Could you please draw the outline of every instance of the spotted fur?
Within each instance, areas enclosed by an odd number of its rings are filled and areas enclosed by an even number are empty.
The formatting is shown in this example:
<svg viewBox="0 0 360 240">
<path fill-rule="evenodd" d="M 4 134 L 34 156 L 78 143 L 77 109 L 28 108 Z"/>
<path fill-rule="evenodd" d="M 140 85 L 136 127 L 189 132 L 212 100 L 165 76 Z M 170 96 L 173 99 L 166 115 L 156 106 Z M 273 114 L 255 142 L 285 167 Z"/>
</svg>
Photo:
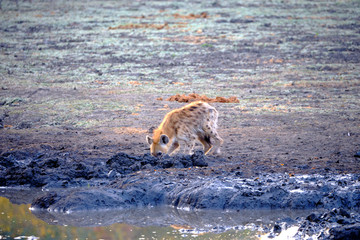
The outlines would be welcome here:
<svg viewBox="0 0 360 240">
<path fill-rule="evenodd" d="M 205 155 L 211 153 L 220 154 L 220 147 L 223 141 L 217 132 L 218 113 L 216 109 L 205 102 L 197 101 L 180 108 L 167 113 L 159 127 L 153 131 L 153 137 L 146 136 L 147 141 L 150 146 L 151 155 L 157 156 L 162 153 L 173 154 L 180 149 L 180 143 L 185 145 L 185 150 L 189 148 L 189 154 L 193 153 L 196 140 L 200 141 L 203 146 Z"/>
</svg>

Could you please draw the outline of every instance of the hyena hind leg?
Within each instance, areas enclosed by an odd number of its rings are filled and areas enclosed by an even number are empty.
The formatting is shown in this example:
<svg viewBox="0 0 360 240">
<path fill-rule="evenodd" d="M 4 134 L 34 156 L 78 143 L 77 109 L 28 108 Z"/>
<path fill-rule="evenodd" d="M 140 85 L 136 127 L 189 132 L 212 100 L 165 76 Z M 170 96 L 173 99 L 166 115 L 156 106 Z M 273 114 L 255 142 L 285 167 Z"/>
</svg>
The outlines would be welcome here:
<svg viewBox="0 0 360 240">
<path fill-rule="evenodd" d="M 203 146 L 203 150 L 205 155 L 208 154 L 212 147 L 211 144 L 210 140 L 210 136 L 206 135 L 198 135 L 198 139 L 201 143 Z"/>
<path fill-rule="evenodd" d="M 219 155 L 221 153 L 220 148 L 223 143 L 223 139 L 221 138 L 217 132 L 213 132 L 213 133 L 210 138 L 213 145 L 212 150 L 211 148 L 210 153 L 217 155 Z"/>
</svg>

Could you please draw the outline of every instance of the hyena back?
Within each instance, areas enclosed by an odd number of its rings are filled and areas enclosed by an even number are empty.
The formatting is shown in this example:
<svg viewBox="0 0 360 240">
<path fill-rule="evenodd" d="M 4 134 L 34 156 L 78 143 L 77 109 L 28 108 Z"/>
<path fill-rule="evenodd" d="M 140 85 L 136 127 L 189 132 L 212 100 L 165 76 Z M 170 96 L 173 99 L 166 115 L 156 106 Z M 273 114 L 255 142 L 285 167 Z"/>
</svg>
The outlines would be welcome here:
<svg viewBox="0 0 360 240">
<path fill-rule="evenodd" d="M 206 154 L 211 153 L 220 154 L 220 147 L 223 141 L 217 132 L 218 113 L 216 109 L 205 102 L 197 101 L 180 108 L 167 113 L 159 127 L 154 130 L 152 139 L 150 136 L 146 136 L 146 140 L 150 146 L 151 155 L 157 156 L 163 153 L 172 154 L 176 152 L 180 147 L 180 143 L 184 143 L 185 147 L 189 149 L 189 154 L 192 154 L 195 144 L 195 140 L 199 140 L 203 146 L 204 152 Z"/>
</svg>

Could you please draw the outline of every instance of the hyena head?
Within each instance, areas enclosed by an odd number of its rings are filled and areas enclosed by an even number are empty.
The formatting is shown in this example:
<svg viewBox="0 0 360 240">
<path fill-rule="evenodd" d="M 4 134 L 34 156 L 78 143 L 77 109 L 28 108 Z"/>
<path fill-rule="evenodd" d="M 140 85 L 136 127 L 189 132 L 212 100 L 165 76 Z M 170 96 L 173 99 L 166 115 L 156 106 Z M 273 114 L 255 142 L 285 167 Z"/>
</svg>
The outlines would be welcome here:
<svg viewBox="0 0 360 240">
<path fill-rule="evenodd" d="M 149 136 L 146 136 L 147 143 L 150 145 L 150 151 L 153 156 L 157 157 L 162 155 L 163 154 L 168 152 L 168 148 L 169 138 L 167 135 L 163 134 L 162 134 L 159 139 L 155 139 L 155 140 Z"/>
</svg>

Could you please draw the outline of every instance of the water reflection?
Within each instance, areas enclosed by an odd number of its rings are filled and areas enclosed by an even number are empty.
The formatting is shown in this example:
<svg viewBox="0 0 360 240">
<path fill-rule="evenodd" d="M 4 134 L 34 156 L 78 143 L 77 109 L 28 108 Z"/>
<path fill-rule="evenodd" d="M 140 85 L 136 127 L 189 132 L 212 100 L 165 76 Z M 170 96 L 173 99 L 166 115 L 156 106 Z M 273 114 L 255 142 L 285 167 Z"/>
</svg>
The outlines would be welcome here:
<svg viewBox="0 0 360 240">
<path fill-rule="evenodd" d="M 136 228 L 125 224 L 117 224 L 116 226 L 108 227 L 81 228 L 68 225 L 51 225 L 36 217 L 29 211 L 30 204 L 20 204 L 22 205 L 13 204 L 6 198 L 0 196 L 0 239 L 30 239 L 30 237 L 37 237 L 41 239 L 120 239 L 132 239 L 137 238 L 136 233 Z"/>
<path fill-rule="evenodd" d="M 31 212 L 29 208 L 33 197 L 42 193 L 34 191 L 10 189 L 0 189 L 0 199 L 0 239 L 12 239 L 22 236 L 26 237 L 20 239 L 32 239 L 29 237 L 44 239 L 150 239 L 210 239 L 258 239 L 259 235 L 265 233 L 275 221 L 284 220 L 288 221 L 306 213 L 263 210 L 259 211 L 226 212 L 218 211 L 186 211 L 168 207 L 124 210 L 97 211 L 66 214 L 38 210 Z M 258 225 L 262 227 L 263 232 L 259 231 Z"/>
</svg>

